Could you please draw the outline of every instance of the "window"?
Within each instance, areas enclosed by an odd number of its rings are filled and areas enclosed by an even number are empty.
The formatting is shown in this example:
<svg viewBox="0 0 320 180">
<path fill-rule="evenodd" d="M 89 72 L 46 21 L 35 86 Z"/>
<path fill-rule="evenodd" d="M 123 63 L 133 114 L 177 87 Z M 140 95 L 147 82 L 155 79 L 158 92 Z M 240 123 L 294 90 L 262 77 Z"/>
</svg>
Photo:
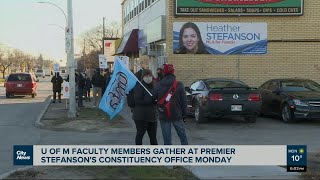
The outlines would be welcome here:
<svg viewBox="0 0 320 180">
<path fill-rule="evenodd" d="M 196 89 L 201 90 L 205 90 L 206 88 L 205 84 L 201 81 L 199 84 L 198 88 Z"/>
<path fill-rule="evenodd" d="M 192 91 L 196 91 L 196 90 L 200 84 L 200 82 L 198 81 L 194 83 L 193 83 L 190 88 Z"/>
<path fill-rule="evenodd" d="M 282 81 L 281 84 L 282 90 L 288 92 L 305 91 L 320 91 L 320 85 L 313 81 L 307 80 L 294 80 L 292 81 L 288 80 L 286 81 Z"/>
<path fill-rule="evenodd" d="M 267 82 L 260 86 L 260 89 L 262 89 L 266 90 L 270 84 L 269 80 L 268 82 Z"/>
<path fill-rule="evenodd" d="M 211 89 L 217 88 L 215 89 L 226 88 L 245 88 L 249 87 L 247 85 L 242 83 L 238 81 L 229 81 L 213 80 L 210 80 L 206 81 L 207 86 Z"/>
<path fill-rule="evenodd" d="M 11 74 L 8 78 L 7 82 L 8 81 L 32 81 L 31 76 L 28 74 Z"/>
<path fill-rule="evenodd" d="M 272 91 L 275 91 L 279 89 L 279 85 L 277 81 L 272 81 L 269 86 L 268 89 L 268 90 Z"/>
</svg>

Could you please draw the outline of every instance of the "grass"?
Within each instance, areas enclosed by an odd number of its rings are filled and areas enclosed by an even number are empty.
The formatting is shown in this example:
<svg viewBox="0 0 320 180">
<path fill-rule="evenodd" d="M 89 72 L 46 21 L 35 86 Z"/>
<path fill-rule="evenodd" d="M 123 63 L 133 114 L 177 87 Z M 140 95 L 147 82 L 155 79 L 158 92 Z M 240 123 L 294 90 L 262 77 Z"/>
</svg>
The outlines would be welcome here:
<svg viewBox="0 0 320 180">
<path fill-rule="evenodd" d="M 130 179 L 134 180 L 147 179 L 176 179 L 174 180 L 181 179 L 186 179 L 195 180 L 197 179 L 193 174 L 182 167 L 177 166 L 172 169 L 169 169 L 165 167 L 159 166 L 103 166 L 98 168 L 96 167 L 83 167 L 74 167 L 82 171 L 84 170 L 88 170 L 95 171 L 95 175 L 94 179 Z"/>
<path fill-rule="evenodd" d="M 307 158 L 307 172 L 303 173 L 302 172 L 301 178 L 306 180 L 313 179 L 320 179 L 320 154 L 319 152 L 317 153 L 308 153 Z"/>
<path fill-rule="evenodd" d="M 34 170 L 26 170 L 22 171 L 18 171 L 11 175 L 7 178 L 4 179 L 34 179 L 39 173 L 38 171 Z"/>
<path fill-rule="evenodd" d="M 174 180 L 185 179 L 195 180 L 197 179 L 193 174 L 186 170 L 182 167 L 175 166 L 172 170 L 165 167 L 160 166 L 100 166 L 96 167 L 92 166 L 87 167 L 81 166 L 73 166 L 69 167 L 61 167 L 52 171 L 51 167 L 46 167 L 45 170 L 32 170 L 17 172 L 11 175 L 8 179 L 37 179 L 37 176 L 38 175 L 42 175 L 39 177 L 45 179 L 50 178 L 50 173 L 60 174 L 62 180 L 69 174 L 68 178 L 73 180 L 76 176 L 73 177 L 74 174 L 81 175 L 87 177 L 91 179 L 129 179 L 133 180 L 148 179 L 176 179 Z M 60 177 L 54 177 L 60 180 Z"/>
</svg>

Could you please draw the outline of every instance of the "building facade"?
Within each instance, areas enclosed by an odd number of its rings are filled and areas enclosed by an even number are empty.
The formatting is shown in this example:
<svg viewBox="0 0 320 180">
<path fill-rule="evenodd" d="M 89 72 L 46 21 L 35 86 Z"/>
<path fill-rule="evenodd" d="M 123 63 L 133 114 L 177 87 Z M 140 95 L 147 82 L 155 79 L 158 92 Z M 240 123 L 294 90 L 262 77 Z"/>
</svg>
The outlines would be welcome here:
<svg viewBox="0 0 320 180">
<path fill-rule="evenodd" d="M 117 52 L 119 54 L 127 55 L 130 59 L 130 68 L 135 71 L 136 71 L 140 68 L 141 64 L 147 64 L 153 72 L 164 63 L 165 59 L 166 40 L 166 0 L 123 0 L 122 5 L 122 16 L 123 38 L 119 48 Z M 121 49 L 121 46 L 138 46 L 135 50 L 130 52 Z"/>
<path fill-rule="evenodd" d="M 214 12 L 223 12 L 232 11 L 233 14 L 215 15 L 216 14 L 200 15 L 192 15 L 192 11 L 204 11 L 209 10 L 205 8 L 199 9 L 182 8 L 180 12 L 186 10 L 186 14 L 177 14 L 177 3 L 209 3 L 222 2 L 214 0 L 201 0 L 197 1 L 185 0 L 150 0 L 150 5 L 148 0 L 125 0 L 122 2 L 123 14 L 123 30 L 124 34 L 129 32 L 134 29 L 138 29 L 139 50 L 133 54 L 130 54 L 132 64 L 131 67 L 135 67 L 134 62 L 145 60 L 149 63 L 149 67 L 154 71 L 155 67 L 160 67 L 163 62 L 168 62 L 174 64 L 177 78 L 185 83 L 186 87 L 198 79 L 204 78 L 219 77 L 239 79 L 252 86 L 259 86 L 268 79 L 277 78 L 290 78 L 297 77 L 308 78 L 320 82 L 320 65 L 319 61 L 320 53 L 320 13 L 317 8 L 320 8 L 320 1 L 316 0 L 300 1 L 303 3 L 301 9 L 293 8 L 286 8 L 246 9 L 252 11 L 279 11 L 288 13 L 245 15 L 239 14 L 242 8 L 222 8 L 210 9 Z M 174 46 L 174 36 L 173 31 L 176 22 L 212 23 L 216 22 L 235 23 L 267 23 L 267 54 L 252 54 L 248 55 L 240 54 L 225 55 L 213 54 L 176 54 L 173 52 Z M 164 34 L 159 30 L 164 27 L 167 29 Z M 239 2 L 239 0 L 228 1 L 229 2 Z M 300 12 L 296 14 L 288 12 Z M 234 4 L 229 7 L 236 7 Z M 165 26 L 161 25 L 161 21 Z"/>
</svg>

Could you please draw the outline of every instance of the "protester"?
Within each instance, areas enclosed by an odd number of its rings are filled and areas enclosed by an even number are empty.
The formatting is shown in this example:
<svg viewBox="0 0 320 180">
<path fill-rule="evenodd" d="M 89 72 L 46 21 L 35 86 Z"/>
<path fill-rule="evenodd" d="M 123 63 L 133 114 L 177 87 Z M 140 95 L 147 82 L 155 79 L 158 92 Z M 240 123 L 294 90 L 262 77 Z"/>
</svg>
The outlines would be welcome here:
<svg viewBox="0 0 320 180">
<path fill-rule="evenodd" d="M 100 74 L 100 69 L 98 68 L 95 73 L 92 78 L 93 92 L 93 108 L 96 108 L 94 107 L 99 106 L 100 101 L 102 96 L 102 88 L 106 87 L 105 86 L 105 81 L 104 77 Z"/>
<path fill-rule="evenodd" d="M 135 107 L 134 94 L 134 89 L 132 89 L 127 95 L 127 105 L 130 107 L 131 111 L 132 113 L 134 108 Z M 141 79 L 143 68 L 142 68 L 134 74 L 137 78 L 140 82 L 141 80 Z M 133 70 L 130 71 L 133 72 Z"/>
<path fill-rule="evenodd" d="M 155 78 L 155 82 L 157 82 L 163 79 L 163 75 L 162 68 L 157 68 L 157 78 Z"/>
<path fill-rule="evenodd" d="M 156 102 L 154 98 L 153 98 L 138 82 L 134 88 L 134 96 L 135 106 L 133 112 L 133 118 L 135 122 L 137 131 L 135 141 L 136 145 L 142 145 L 143 136 L 147 130 L 149 137 L 151 146 L 152 145 L 158 145 L 156 136 L 157 132 L 156 107 Z M 142 70 L 141 73 L 142 84 L 151 92 L 153 91 L 153 85 L 152 81 L 153 79 L 152 72 L 149 70 Z"/>
<path fill-rule="evenodd" d="M 111 75 L 109 69 L 105 69 L 104 80 L 105 78 L 105 86 L 103 88 L 102 93 L 103 95 L 108 85 L 111 78 Z"/>
<path fill-rule="evenodd" d="M 92 88 L 92 84 L 90 78 L 86 73 L 85 76 L 85 101 L 88 102 L 88 101 L 91 102 L 90 95 L 90 89 Z"/>
<path fill-rule="evenodd" d="M 78 88 L 78 107 L 84 107 L 83 104 L 83 100 L 82 98 L 84 93 L 85 85 L 85 80 L 84 75 L 85 77 L 84 73 L 80 73 L 78 76 L 77 80 Z"/>
<path fill-rule="evenodd" d="M 172 145 L 171 136 L 171 125 L 172 123 L 180 139 L 182 145 L 188 145 L 188 142 L 185 129 L 184 120 L 186 116 L 186 110 L 187 106 L 186 97 L 184 86 L 182 82 L 177 82 L 174 73 L 174 66 L 171 64 L 164 64 L 163 71 L 164 76 L 162 80 L 156 83 L 154 90 L 154 96 L 157 100 L 159 118 L 163 137 L 164 145 Z"/>
<path fill-rule="evenodd" d="M 61 76 L 60 76 L 58 71 L 57 73 L 56 71 L 55 76 L 52 77 L 51 81 L 53 85 L 52 87 L 53 93 L 53 99 L 52 103 L 55 103 L 56 99 L 56 93 L 58 93 L 59 104 L 60 102 L 61 104 L 61 91 L 63 80 Z"/>
</svg>

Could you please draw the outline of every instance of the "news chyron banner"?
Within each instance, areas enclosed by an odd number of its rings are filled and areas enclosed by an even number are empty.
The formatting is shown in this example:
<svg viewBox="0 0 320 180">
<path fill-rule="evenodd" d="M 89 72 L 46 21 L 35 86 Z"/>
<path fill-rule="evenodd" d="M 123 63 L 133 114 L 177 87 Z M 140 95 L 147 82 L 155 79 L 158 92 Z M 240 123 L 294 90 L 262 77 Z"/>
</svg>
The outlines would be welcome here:
<svg viewBox="0 0 320 180">
<path fill-rule="evenodd" d="M 307 165 L 307 149 L 305 145 L 219 145 L 215 146 L 209 145 L 198 146 L 194 145 L 184 146 L 146 146 L 102 145 L 15 145 L 13 153 L 14 161 L 14 165 L 52 166 L 168 166 L 183 166 L 187 165 L 198 166 L 225 166 L 250 165 L 255 166 L 262 165 L 266 166 L 271 165 L 276 165 L 287 166 L 287 170 L 291 172 L 302 172 L 306 171 Z"/>
</svg>

